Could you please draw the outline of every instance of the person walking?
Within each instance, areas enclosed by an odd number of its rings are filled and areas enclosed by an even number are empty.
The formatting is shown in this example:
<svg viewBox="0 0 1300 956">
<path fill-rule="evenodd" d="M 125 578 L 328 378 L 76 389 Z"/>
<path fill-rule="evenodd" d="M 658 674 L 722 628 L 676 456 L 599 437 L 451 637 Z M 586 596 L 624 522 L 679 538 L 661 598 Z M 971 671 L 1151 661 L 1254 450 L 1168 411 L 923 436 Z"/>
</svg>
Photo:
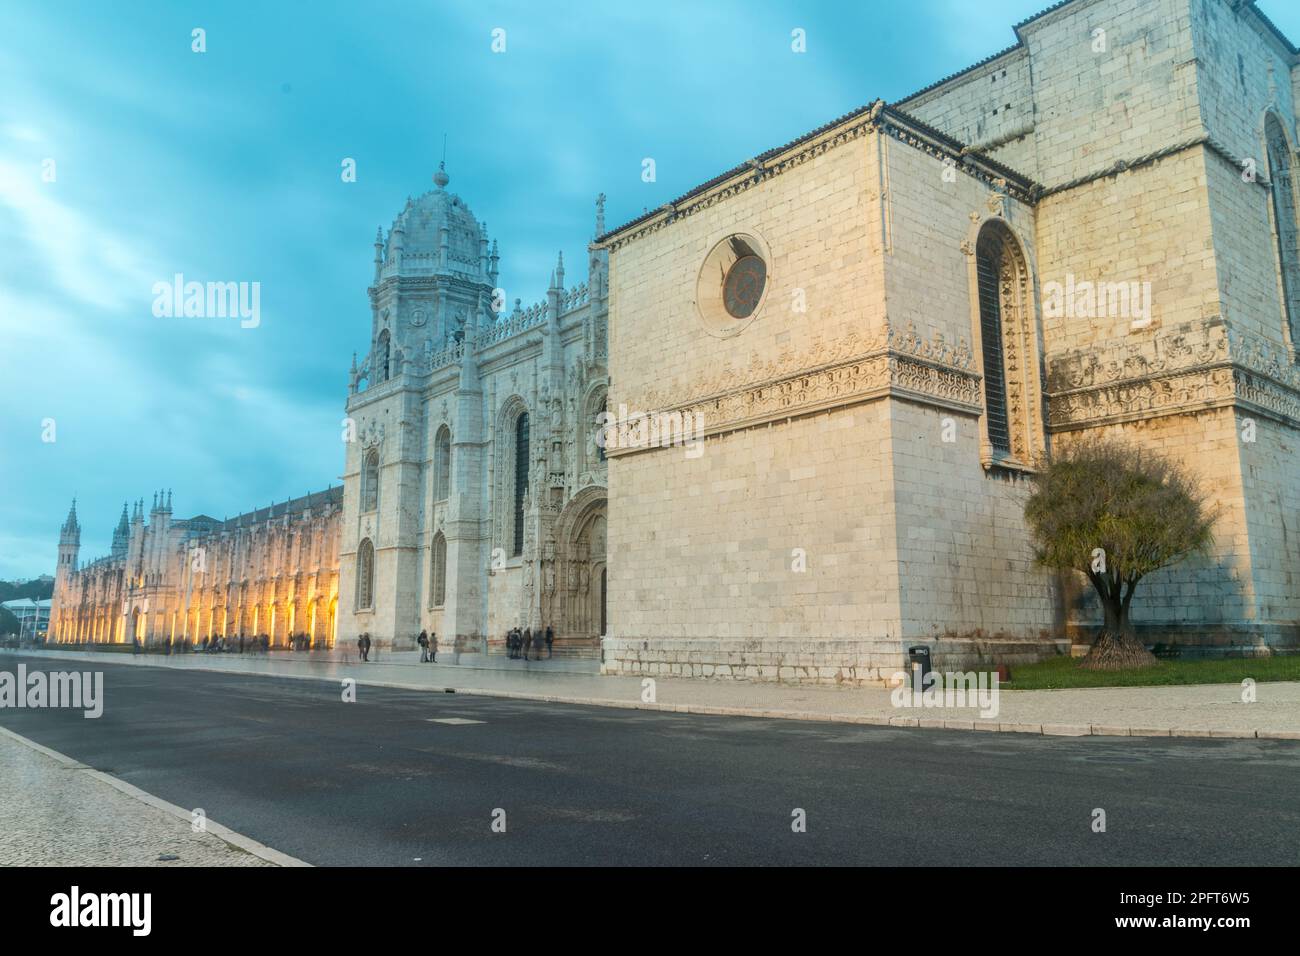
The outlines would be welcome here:
<svg viewBox="0 0 1300 956">
<path fill-rule="evenodd" d="M 420 663 L 428 662 L 429 658 L 428 648 L 429 642 L 426 631 L 422 630 L 417 637 L 417 643 L 421 649 Z"/>
<path fill-rule="evenodd" d="M 533 643 L 531 628 L 524 629 L 523 646 L 524 654 L 523 659 L 526 661 L 530 660 L 529 653 Z"/>
<path fill-rule="evenodd" d="M 242 655 L 244 652 L 244 635 L 242 631 L 238 634 L 238 641 L 239 653 Z"/>
<path fill-rule="evenodd" d="M 507 631 L 506 640 L 509 659 L 515 659 L 517 655 L 516 633 L 515 628 L 512 627 Z"/>
<path fill-rule="evenodd" d="M 364 658 L 364 634 L 359 634 L 357 638 L 357 644 L 358 662 L 361 662 Z"/>
<path fill-rule="evenodd" d="M 547 651 L 547 657 L 549 660 L 552 656 L 552 647 L 554 639 L 554 635 L 553 628 L 548 624 L 545 633 L 545 643 Z"/>
<path fill-rule="evenodd" d="M 430 631 L 428 640 L 429 654 L 429 661 L 436 664 L 437 642 L 436 631 Z"/>
<path fill-rule="evenodd" d="M 371 639 L 369 633 L 367 632 L 362 636 L 364 637 L 363 654 L 363 660 L 368 663 L 369 660 L 368 655 L 371 648 Z"/>
</svg>

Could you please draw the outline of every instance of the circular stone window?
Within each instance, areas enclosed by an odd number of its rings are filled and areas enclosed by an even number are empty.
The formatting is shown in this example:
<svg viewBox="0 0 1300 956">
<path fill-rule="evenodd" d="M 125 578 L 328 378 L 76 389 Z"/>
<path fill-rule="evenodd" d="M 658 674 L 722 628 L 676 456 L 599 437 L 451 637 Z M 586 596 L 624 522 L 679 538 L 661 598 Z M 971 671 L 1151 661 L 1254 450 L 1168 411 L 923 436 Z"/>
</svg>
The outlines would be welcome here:
<svg viewBox="0 0 1300 956">
<path fill-rule="evenodd" d="M 765 248 L 756 237 L 746 234 L 737 234 L 725 238 L 715 246 L 706 258 L 697 281 L 696 304 L 706 329 L 712 334 L 723 336 L 736 334 L 753 321 L 763 300 L 768 284 L 768 261 Z"/>
</svg>

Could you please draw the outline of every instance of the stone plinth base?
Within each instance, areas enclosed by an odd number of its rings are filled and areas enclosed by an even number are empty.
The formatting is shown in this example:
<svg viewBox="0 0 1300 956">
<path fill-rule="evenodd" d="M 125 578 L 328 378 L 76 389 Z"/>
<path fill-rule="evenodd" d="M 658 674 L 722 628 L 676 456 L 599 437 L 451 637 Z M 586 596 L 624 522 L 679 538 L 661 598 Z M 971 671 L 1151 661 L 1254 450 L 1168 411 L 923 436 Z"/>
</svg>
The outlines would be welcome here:
<svg viewBox="0 0 1300 956">
<path fill-rule="evenodd" d="M 904 668 L 902 646 L 895 640 L 810 639 L 806 638 L 739 640 L 699 638 L 605 638 L 601 674 L 704 678 L 837 685 L 861 685 L 884 684 L 893 673 Z"/>
</svg>

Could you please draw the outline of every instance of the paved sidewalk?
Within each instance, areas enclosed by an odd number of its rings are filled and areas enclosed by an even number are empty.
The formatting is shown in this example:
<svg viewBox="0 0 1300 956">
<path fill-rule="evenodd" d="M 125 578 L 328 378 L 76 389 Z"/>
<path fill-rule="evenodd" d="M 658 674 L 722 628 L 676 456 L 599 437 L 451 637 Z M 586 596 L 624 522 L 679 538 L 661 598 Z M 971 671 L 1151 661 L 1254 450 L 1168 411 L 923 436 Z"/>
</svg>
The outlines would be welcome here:
<svg viewBox="0 0 1300 956">
<path fill-rule="evenodd" d="M 997 715 L 983 716 L 978 708 L 928 708 L 894 707 L 889 690 L 877 687 L 857 688 L 809 687 L 770 683 L 656 678 L 653 701 L 644 700 L 642 678 L 566 672 L 520 661 L 500 660 L 500 667 L 419 664 L 418 652 L 387 654 L 380 662 L 364 664 L 291 655 L 141 655 L 55 651 L 30 652 L 62 661 L 91 660 L 132 665 L 200 669 L 308 679 L 356 678 L 359 684 L 593 705 L 678 712 L 937 728 L 1063 735 L 1238 737 L 1300 740 L 1300 682 L 1260 682 L 1256 688 L 1256 703 L 1242 703 L 1239 684 L 1052 690 L 1000 691 Z M 8 666 L 0 654 L 0 669 Z"/>
<path fill-rule="evenodd" d="M 0 728 L 0 845 L 0 866 L 277 866 L 272 850 L 260 856 L 229 842 L 217 834 L 226 828 L 209 826 L 207 832 L 194 833 L 190 821 L 160 801 L 137 790 Z"/>
</svg>

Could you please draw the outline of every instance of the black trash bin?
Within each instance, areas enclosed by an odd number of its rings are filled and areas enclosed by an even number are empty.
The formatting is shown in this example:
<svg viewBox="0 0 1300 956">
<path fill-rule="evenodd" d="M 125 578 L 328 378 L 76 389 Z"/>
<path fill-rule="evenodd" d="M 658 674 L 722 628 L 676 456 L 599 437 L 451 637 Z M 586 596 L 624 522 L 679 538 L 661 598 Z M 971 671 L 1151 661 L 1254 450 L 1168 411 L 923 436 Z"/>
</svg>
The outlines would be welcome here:
<svg viewBox="0 0 1300 956">
<path fill-rule="evenodd" d="M 925 678 L 931 671 L 931 652 L 929 647 L 924 645 L 916 645 L 908 648 L 909 668 L 911 676 L 911 684 L 914 689 L 925 689 Z"/>
</svg>

